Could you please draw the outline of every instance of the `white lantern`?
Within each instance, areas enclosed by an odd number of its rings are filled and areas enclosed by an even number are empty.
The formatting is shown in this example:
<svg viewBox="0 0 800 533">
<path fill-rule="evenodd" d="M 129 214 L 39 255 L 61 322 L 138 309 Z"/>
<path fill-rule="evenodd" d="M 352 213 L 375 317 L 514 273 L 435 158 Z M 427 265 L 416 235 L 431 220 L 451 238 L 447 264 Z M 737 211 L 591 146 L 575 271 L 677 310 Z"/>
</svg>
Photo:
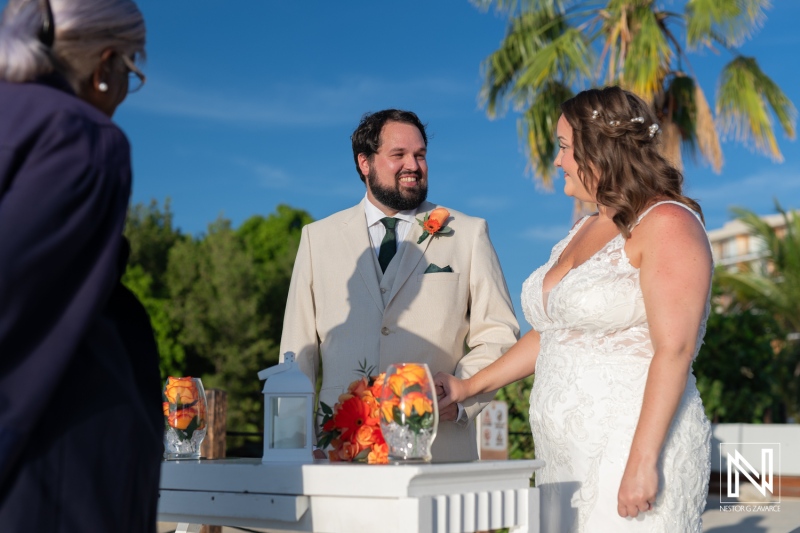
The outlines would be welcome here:
<svg viewBox="0 0 800 533">
<path fill-rule="evenodd" d="M 294 353 L 288 351 L 284 356 L 284 362 L 259 372 L 258 377 L 266 380 L 263 391 L 265 401 L 264 446 L 263 462 L 313 462 L 313 419 L 314 389 L 309 379 L 300 369 L 294 359 Z"/>
</svg>

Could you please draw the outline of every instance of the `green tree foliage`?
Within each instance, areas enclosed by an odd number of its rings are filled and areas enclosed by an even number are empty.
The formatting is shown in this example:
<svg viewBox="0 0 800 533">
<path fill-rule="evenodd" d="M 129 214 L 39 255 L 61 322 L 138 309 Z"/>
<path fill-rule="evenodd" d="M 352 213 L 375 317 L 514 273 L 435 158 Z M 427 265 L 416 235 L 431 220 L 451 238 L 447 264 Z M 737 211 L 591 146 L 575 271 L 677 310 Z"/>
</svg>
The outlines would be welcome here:
<svg viewBox="0 0 800 533">
<path fill-rule="evenodd" d="M 224 389 L 229 392 L 228 427 L 241 431 L 258 431 L 262 424 L 263 399 L 257 371 L 277 363 L 282 323 L 291 272 L 302 225 L 312 220 L 307 213 L 279 205 L 277 213 L 266 218 L 255 216 L 246 221 L 235 231 L 228 220 L 220 219 L 209 225 L 207 235 L 177 243 L 170 252 L 167 280 L 171 299 L 169 314 L 179 325 L 179 339 L 187 354 L 186 368 L 203 378 L 206 386 Z"/>
<path fill-rule="evenodd" d="M 697 151 L 719 173 L 723 160 L 718 134 L 727 134 L 776 160 L 783 159 L 775 137 L 775 121 L 791 139 L 795 134 L 796 109 L 779 87 L 761 70 L 755 58 L 740 55 L 736 48 L 753 35 L 763 21 L 770 0 L 694 0 L 677 3 L 635 0 L 471 0 L 485 10 L 492 6 L 509 17 L 509 26 L 503 42 L 483 63 L 484 85 L 481 96 L 491 118 L 510 106 L 521 112 L 520 135 L 527 146 L 534 177 L 549 188 L 556 171 L 551 163 L 557 150 L 554 141 L 560 103 L 573 95 L 573 91 L 600 85 L 621 85 L 651 102 L 661 124 L 665 155 L 681 167 L 681 146 L 693 157 Z M 727 49 L 733 58 L 721 67 L 714 116 L 690 64 L 689 52 Z"/>
<path fill-rule="evenodd" d="M 800 218 L 783 210 L 779 204 L 775 206 L 783 217 L 784 225 L 782 231 L 772 227 L 754 213 L 744 209 L 733 210 L 749 228 L 751 234 L 757 236 L 764 244 L 766 267 L 751 268 L 744 264 L 738 271 L 719 271 L 718 276 L 719 284 L 744 308 L 763 313 L 773 318 L 780 328 L 781 333 L 775 336 L 773 344 L 777 357 L 773 378 L 778 383 L 774 393 L 783 401 L 787 415 L 800 422 L 800 343 L 797 338 L 800 333 Z"/>
<path fill-rule="evenodd" d="M 260 216 L 254 216 L 245 221 L 237 231 L 237 236 L 242 241 L 247 252 L 253 259 L 260 283 L 259 292 L 261 296 L 258 309 L 259 314 L 266 318 L 267 335 L 279 343 L 283 325 L 284 311 L 293 267 L 302 227 L 313 220 L 307 212 L 294 209 L 286 205 L 279 205 L 274 213 L 265 218 Z M 277 362 L 277 354 L 275 359 L 271 363 Z"/>
<path fill-rule="evenodd" d="M 694 371 L 707 415 L 713 423 L 748 423 L 781 422 L 781 403 L 776 392 L 780 390 L 782 380 L 775 378 L 781 372 L 780 359 L 773 348 L 773 341 L 782 334 L 778 325 L 771 316 L 757 309 L 745 308 L 737 304 L 723 305 L 725 298 L 719 288 L 718 274 L 715 283 L 714 305 L 708 320 L 704 343 L 693 366 Z"/>
<path fill-rule="evenodd" d="M 126 233 L 131 243 L 131 256 L 124 280 L 143 302 L 151 317 L 159 345 L 163 374 L 200 376 L 206 388 L 219 388 L 228 392 L 228 428 L 235 431 L 260 431 L 263 423 L 263 399 L 257 371 L 276 363 L 288 288 L 302 226 L 312 221 L 308 213 L 281 204 L 268 217 L 252 216 L 236 230 L 222 217 L 209 225 L 206 234 L 195 237 L 184 236 L 171 225 L 173 217 L 168 200 L 162 208 L 155 201 L 147 206 L 138 204 L 130 209 Z"/>
<path fill-rule="evenodd" d="M 169 375 L 179 375 L 183 373 L 185 354 L 182 346 L 177 340 L 177 324 L 171 319 L 167 310 L 170 296 L 166 283 L 166 274 L 170 248 L 184 239 L 179 230 L 173 227 L 173 215 L 170 209 L 170 201 L 166 199 L 162 208 L 154 199 L 149 205 L 137 204 L 130 208 L 124 233 L 130 244 L 131 249 L 127 269 L 122 279 L 123 283 L 139 298 L 150 316 L 160 355 L 160 367 L 163 380 Z"/>
<path fill-rule="evenodd" d="M 498 391 L 495 400 L 507 402 L 508 407 L 509 459 L 534 459 L 534 444 L 529 423 L 529 400 L 534 378 L 531 376 L 522 380 L 509 384 Z"/>
</svg>

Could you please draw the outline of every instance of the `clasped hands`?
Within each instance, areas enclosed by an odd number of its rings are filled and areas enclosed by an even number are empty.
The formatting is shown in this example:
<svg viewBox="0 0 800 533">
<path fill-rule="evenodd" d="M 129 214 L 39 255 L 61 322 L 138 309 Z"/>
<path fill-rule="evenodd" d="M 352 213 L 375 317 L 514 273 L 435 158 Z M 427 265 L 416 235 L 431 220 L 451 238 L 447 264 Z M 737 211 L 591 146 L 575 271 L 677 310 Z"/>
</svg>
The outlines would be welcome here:
<svg viewBox="0 0 800 533">
<path fill-rule="evenodd" d="M 441 372 L 437 372 L 434 378 L 440 420 L 452 421 L 456 421 L 458 417 L 458 404 L 467 398 L 463 381 L 457 378 L 452 375 Z"/>
</svg>

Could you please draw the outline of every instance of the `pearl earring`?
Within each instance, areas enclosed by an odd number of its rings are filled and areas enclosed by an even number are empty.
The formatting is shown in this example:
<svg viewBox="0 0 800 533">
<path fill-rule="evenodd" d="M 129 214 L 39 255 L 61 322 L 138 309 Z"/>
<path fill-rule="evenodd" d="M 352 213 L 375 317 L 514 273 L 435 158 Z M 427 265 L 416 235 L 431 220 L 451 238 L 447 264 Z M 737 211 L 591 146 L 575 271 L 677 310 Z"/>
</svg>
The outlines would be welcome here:
<svg viewBox="0 0 800 533">
<path fill-rule="evenodd" d="M 103 82 L 100 82 L 98 85 L 98 90 L 101 92 L 107 92 L 109 88 L 107 83 Z"/>
</svg>

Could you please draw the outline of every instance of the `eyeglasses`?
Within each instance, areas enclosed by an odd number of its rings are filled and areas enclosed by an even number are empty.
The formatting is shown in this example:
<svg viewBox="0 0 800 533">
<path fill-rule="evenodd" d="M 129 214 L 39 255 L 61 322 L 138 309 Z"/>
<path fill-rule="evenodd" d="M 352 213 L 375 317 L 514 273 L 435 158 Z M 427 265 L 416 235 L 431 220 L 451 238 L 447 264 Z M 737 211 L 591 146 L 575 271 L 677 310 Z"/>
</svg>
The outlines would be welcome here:
<svg viewBox="0 0 800 533">
<path fill-rule="evenodd" d="M 136 92 L 142 88 L 146 81 L 146 77 L 130 58 L 123 54 L 119 54 L 128 70 L 129 76 L 128 92 L 132 93 Z"/>
<path fill-rule="evenodd" d="M 39 7 L 42 13 L 43 22 L 41 28 L 39 29 L 38 36 L 39 41 L 47 47 L 51 48 L 54 42 L 55 32 L 52 9 L 49 0 L 39 0 Z"/>
</svg>

